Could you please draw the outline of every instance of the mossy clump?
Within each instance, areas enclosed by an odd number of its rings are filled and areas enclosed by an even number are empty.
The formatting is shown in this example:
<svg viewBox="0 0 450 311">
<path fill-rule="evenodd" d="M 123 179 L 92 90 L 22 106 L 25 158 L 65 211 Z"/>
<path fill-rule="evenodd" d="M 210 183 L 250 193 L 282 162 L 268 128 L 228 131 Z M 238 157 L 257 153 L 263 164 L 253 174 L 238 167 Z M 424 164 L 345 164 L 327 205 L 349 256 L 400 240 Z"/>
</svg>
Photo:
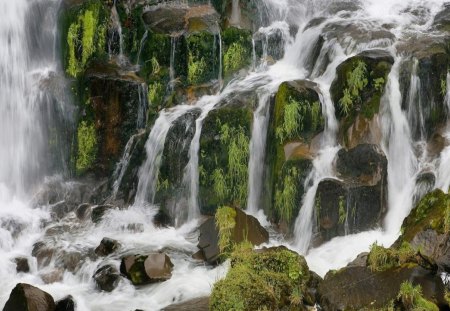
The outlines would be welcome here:
<svg viewBox="0 0 450 311">
<path fill-rule="evenodd" d="M 416 256 L 417 252 L 413 249 L 409 243 L 404 243 L 398 248 L 385 248 L 374 243 L 371 247 L 370 253 L 367 258 L 367 264 L 370 269 L 374 272 L 378 272 L 400 267 L 401 266 L 408 263 L 416 263 Z"/>
<path fill-rule="evenodd" d="M 224 205 L 233 206 L 244 208 L 247 202 L 248 190 L 248 169 L 250 137 L 252 115 L 250 109 L 222 108 L 211 112 L 204 122 L 200 144 L 200 157 L 199 161 L 200 181 L 200 191 L 201 205 L 204 213 L 212 215 L 216 207 Z"/>
<path fill-rule="evenodd" d="M 338 66 L 336 78 L 333 82 L 330 90 L 336 109 L 338 119 L 343 120 L 343 124 L 341 128 L 342 133 L 346 133 L 349 127 L 354 123 L 355 119 L 359 114 L 363 117 L 370 120 L 379 110 L 382 95 L 388 80 L 388 75 L 391 69 L 393 62 L 392 56 L 379 52 L 366 52 L 350 58 Z"/>
<path fill-rule="evenodd" d="M 223 65 L 223 71 L 226 78 L 235 72 L 251 64 L 252 50 L 252 35 L 250 31 L 231 27 L 222 32 L 222 39 L 224 44 Z"/>
<path fill-rule="evenodd" d="M 89 169 L 94 163 L 96 159 L 97 147 L 97 137 L 96 130 L 94 124 L 89 123 L 86 121 L 82 121 L 79 125 L 77 132 L 78 151 L 77 155 L 76 164 L 76 170 L 79 175 Z"/>
<path fill-rule="evenodd" d="M 230 207 L 225 206 L 217 209 L 215 216 L 216 225 L 218 229 L 219 233 L 219 243 L 218 243 L 221 254 L 227 254 L 232 249 L 232 245 L 231 240 L 232 233 L 236 225 L 236 210 Z"/>
<path fill-rule="evenodd" d="M 418 311 L 421 310 L 433 311 L 437 311 L 440 309 L 434 303 L 424 298 L 422 291 L 421 285 L 414 286 L 411 282 L 406 281 L 401 284 L 399 292 L 397 298 L 403 307 L 404 310 Z"/>
<path fill-rule="evenodd" d="M 187 85 L 197 85 L 208 82 L 213 79 L 217 79 L 218 75 L 219 59 L 219 48 L 218 37 L 206 31 L 191 34 L 186 38 L 187 50 Z"/>
<path fill-rule="evenodd" d="M 424 196 L 410 214 L 404 221 L 402 225 L 402 234 L 400 240 L 410 242 L 419 232 L 431 229 L 441 234 L 448 233 L 450 232 L 450 195 L 446 194 L 442 190 L 437 189 Z"/>
<path fill-rule="evenodd" d="M 249 248 L 236 248 L 231 257 L 231 267 L 225 279 L 218 281 L 214 286 L 210 301 L 210 309 L 219 311 L 238 310 L 294 310 L 303 308 L 307 289 L 311 276 L 305 259 L 296 253 L 284 247 L 278 247 L 253 251 Z"/>
<path fill-rule="evenodd" d="M 62 37 L 64 66 L 67 74 L 72 77 L 76 77 L 85 70 L 87 63 L 93 58 L 103 58 L 106 54 L 106 44 L 108 11 L 102 1 L 95 0 L 85 1 L 82 5 L 71 8 L 62 15 L 62 21 L 63 33 Z"/>
</svg>

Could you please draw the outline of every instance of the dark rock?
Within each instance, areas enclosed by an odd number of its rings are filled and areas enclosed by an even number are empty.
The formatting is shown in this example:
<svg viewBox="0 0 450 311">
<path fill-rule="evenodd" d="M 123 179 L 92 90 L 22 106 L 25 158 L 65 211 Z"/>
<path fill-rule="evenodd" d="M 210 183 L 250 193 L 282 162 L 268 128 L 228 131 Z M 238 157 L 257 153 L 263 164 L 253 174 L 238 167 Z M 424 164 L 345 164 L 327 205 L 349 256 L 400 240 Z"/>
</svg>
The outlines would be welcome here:
<svg viewBox="0 0 450 311">
<path fill-rule="evenodd" d="M 165 281 L 171 278 L 172 274 L 173 265 L 169 257 L 163 253 L 152 253 L 154 254 L 142 255 L 133 255 L 122 258 L 120 268 L 120 272 L 133 282 L 134 285 L 141 285 Z"/>
<path fill-rule="evenodd" d="M 439 30 L 450 31 L 450 4 L 446 3 L 444 6 L 443 10 L 438 13 L 435 17 L 433 22 L 433 26 Z"/>
<path fill-rule="evenodd" d="M 408 281 L 416 285 L 421 285 L 423 292 L 425 298 L 439 305 L 445 305 L 444 296 L 444 286 L 440 277 L 429 271 L 417 266 L 402 267 L 381 272 L 371 272 L 368 268 L 359 266 L 354 266 L 342 269 L 338 271 L 331 271 L 326 275 L 324 280 L 318 287 L 319 294 L 321 298 L 320 305 L 326 310 L 357 310 L 377 308 L 381 308 L 389 304 L 390 300 L 395 300 L 398 294 L 401 283 Z"/>
<path fill-rule="evenodd" d="M 202 297 L 204 298 L 199 298 L 193 299 L 188 301 L 175 304 L 169 306 L 164 308 L 163 311 L 209 311 L 209 297 Z"/>
<path fill-rule="evenodd" d="M 185 17 L 188 10 L 185 6 L 176 6 L 170 5 L 172 6 L 158 6 L 150 7 L 150 9 L 143 14 L 143 18 L 144 22 L 148 25 L 153 32 L 163 34 L 173 34 L 185 31 Z"/>
<path fill-rule="evenodd" d="M 76 215 L 78 219 L 83 220 L 85 220 L 89 218 L 91 214 L 91 205 L 86 203 L 78 206 L 75 212 Z"/>
<path fill-rule="evenodd" d="M 439 271 L 445 271 L 446 273 L 450 273 L 450 238 L 448 234 L 439 234 L 435 231 L 431 229 L 427 229 L 429 230 L 422 231 L 417 234 L 416 235 L 411 242 L 412 247 L 419 250 L 421 255 L 425 257 L 429 261 L 436 265 L 437 265 Z"/>
<path fill-rule="evenodd" d="M 117 240 L 115 240 L 108 238 L 103 238 L 99 246 L 95 249 L 95 253 L 99 256 L 107 256 L 115 252 L 119 249 L 121 245 L 120 244 Z"/>
<path fill-rule="evenodd" d="M 120 275 L 116 268 L 114 266 L 110 265 L 105 265 L 97 270 L 94 275 L 93 277 L 95 282 L 97 286 L 100 290 L 108 292 L 112 292 L 118 285 L 120 281 Z"/>
<path fill-rule="evenodd" d="M 28 264 L 28 259 L 25 257 L 19 257 L 15 259 L 16 266 L 16 270 L 19 274 L 19 272 L 27 273 L 30 271 L 29 262 Z"/>
<path fill-rule="evenodd" d="M 235 220 L 236 224 L 231 236 L 231 242 L 238 243 L 246 240 L 254 245 L 259 245 L 268 241 L 269 235 L 267 231 L 263 228 L 255 217 L 246 214 L 241 210 L 237 208 L 233 208 L 236 210 L 236 216 Z M 198 246 L 202 252 L 204 257 L 208 263 L 213 264 L 217 263 L 220 259 L 220 252 L 218 244 L 219 240 L 219 234 L 214 218 L 209 218 L 199 228 L 200 233 Z"/>
<path fill-rule="evenodd" d="M 63 269 L 73 273 L 77 271 L 81 266 L 85 259 L 86 255 L 81 253 L 82 252 L 74 251 L 63 251 L 58 254 L 56 259 L 55 262 L 55 266 Z"/>
<path fill-rule="evenodd" d="M 99 205 L 101 206 L 97 206 L 92 209 L 91 218 L 92 222 L 97 223 L 99 223 L 102 219 L 105 213 L 109 210 L 113 209 L 114 207 L 111 205 Z"/>
<path fill-rule="evenodd" d="M 76 309 L 76 304 L 73 297 L 69 295 L 69 296 L 66 297 L 56 302 L 56 307 L 55 311 L 75 311 Z"/>
<path fill-rule="evenodd" d="M 9 298 L 4 307 L 2 311 L 54 311 L 56 306 L 54 300 L 52 296 L 36 287 L 29 285 L 30 284 L 19 283 L 12 291 Z"/>
<path fill-rule="evenodd" d="M 33 245 L 32 254 L 33 257 L 36 257 L 37 261 L 39 267 L 43 267 L 49 265 L 52 259 L 55 252 L 56 251 L 52 248 L 48 246 L 44 243 L 44 242 L 41 241 L 37 242 Z"/>
<path fill-rule="evenodd" d="M 366 267 L 367 265 L 367 260 L 369 253 L 365 252 L 358 255 L 357 258 L 348 264 L 347 267 Z"/>
</svg>

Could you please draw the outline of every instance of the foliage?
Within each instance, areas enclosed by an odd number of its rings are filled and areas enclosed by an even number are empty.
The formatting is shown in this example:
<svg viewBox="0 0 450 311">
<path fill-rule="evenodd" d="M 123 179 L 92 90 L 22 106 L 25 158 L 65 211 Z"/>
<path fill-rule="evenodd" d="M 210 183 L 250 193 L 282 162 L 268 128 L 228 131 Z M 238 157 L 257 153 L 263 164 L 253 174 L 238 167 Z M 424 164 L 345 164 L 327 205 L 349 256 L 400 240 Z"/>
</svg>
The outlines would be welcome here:
<svg viewBox="0 0 450 311">
<path fill-rule="evenodd" d="M 217 209 L 215 216 L 216 225 L 219 231 L 219 241 L 218 245 L 221 253 L 227 253 L 232 249 L 231 236 L 236 224 L 235 218 L 236 218 L 236 210 L 230 207 L 225 206 Z"/>
<path fill-rule="evenodd" d="M 85 121 L 82 121 L 79 125 L 77 134 L 78 144 L 78 151 L 76 165 L 76 169 L 78 173 L 82 173 L 92 166 L 94 162 L 96 157 L 97 147 L 97 139 L 96 132 L 94 124 L 89 124 Z"/>
<path fill-rule="evenodd" d="M 303 298 L 310 275 L 309 270 L 303 257 L 283 247 L 253 251 L 248 248 L 243 249 L 239 248 L 232 253 L 231 260 L 231 267 L 225 279 L 221 280 L 214 285 L 210 301 L 210 310 L 280 310 L 291 307 L 300 308 L 303 304 Z"/>
<path fill-rule="evenodd" d="M 164 88 L 162 84 L 158 81 L 157 81 L 150 84 L 149 83 L 148 92 L 148 98 L 149 104 L 153 107 L 157 107 L 161 105 L 163 101 L 164 97 Z"/>
<path fill-rule="evenodd" d="M 344 224 L 347 218 L 347 213 L 345 203 L 345 198 L 344 196 L 340 196 L 339 199 L 339 218 L 338 223 L 340 224 Z"/>
<path fill-rule="evenodd" d="M 297 201 L 297 193 L 298 195 L 297 186 L 297 181 L 299 177 L 299 173 L 297 167 L 291 167 L 286 174 L 284 178 L 282 186 L 281 185 L 282 190 L 278 189 L 276 190 L 275 199 L 275 208 L 278 212 L 282 219 L 289 221 L 292 219 L 294 209 L 295 209 Z"/>
<path fill-rule="evenodd" d="M 373 271 L 383 271 L 398 267 L 406 263 L 411 262 L 415 262 L 415 257 L 416 253 L 411 247 L 409 243 L 403 243 L 400 248 L 385 248 L 374 243 L 371 247 L 367 260 L 368 267 Z"/>
<path fill-rule="evenodd" d="M 229 47 L 227 51 L 224 55 L 224 69 L 225 75 L 229 75 L 228 74 L 237 70 L 243 67 L 248 63 L 248 59 L 246 51 L 243 46 L 240 42 L 235 42 Z"/>
<path fill-rule="evenodd" d="M 401 284 L 397 299 L 401 302 L 403 306 L 406 310 L 417 311 L 427 310 L 428 311 L 438 311 L 439 309 L 435 304 L 429 301 L 424 298 L 422 293 L 422 289 L 420 285 L 414 286 L 411 282 L 406 281 Z"/>
<path fill-rule="evenodd" d="M 189 54 L 188 67 L 188 83 L 193 84 L 197 84 L 203 82 L 204 78 L 203 76 L 207 70 L 207 65 L 203 57 L 198 60 L 195 60 L 192 54 L 192 53 Z"/>
<path fill-rule="evenodd" d="M 362 61 L 358 61 L 356 65 L 352 71 L 347 74 L 346 87 L 343 92 L 343 97 L 339 100 L 340 108 L 344 115 L 348 116 L 353 106 L 354 102 L 361 102 L 360 93 L 368 84 L 367 69 L 366 64 Z M 378 81 L 380 84 L 381 80 Z"/>
<path fill-rule="evenodd" d="M 378 78 L 373 81 L 375 90 L 378 92 L 382 92 L 385 84 L 385 79 L 383 77 L 379 77 L 381 78 Z"/>
</svg>

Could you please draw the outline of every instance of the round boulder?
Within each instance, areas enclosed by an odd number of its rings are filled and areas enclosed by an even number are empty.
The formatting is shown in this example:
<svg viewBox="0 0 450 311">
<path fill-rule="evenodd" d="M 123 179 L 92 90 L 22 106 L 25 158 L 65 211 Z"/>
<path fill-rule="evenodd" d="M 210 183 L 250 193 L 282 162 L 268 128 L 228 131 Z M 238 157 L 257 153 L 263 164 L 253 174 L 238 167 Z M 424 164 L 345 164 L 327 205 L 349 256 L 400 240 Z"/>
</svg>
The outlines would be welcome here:
<svg viewBox="0 0 450 311">
<path fill-rule="evenodd" d="M 38 311 L 54 311 L 56 307 L 53 297 L 49 294 L 43 291 L 38 288 L 28 284 L 23 283 L 19 283 L 12 291 L 9 298 L 4 307 L 2 311 L 31 311 L 29 310 Z"/>
</svg>

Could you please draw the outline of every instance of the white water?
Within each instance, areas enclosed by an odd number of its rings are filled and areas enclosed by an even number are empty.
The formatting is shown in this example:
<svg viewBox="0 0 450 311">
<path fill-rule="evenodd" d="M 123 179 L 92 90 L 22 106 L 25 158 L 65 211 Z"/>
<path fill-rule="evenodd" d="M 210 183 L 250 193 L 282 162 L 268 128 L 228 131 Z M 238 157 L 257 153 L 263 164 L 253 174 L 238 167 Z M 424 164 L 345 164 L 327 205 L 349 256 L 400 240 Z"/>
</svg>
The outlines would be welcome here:
<svg viewBox="0 0 450 311">
<path fill-rule="evenodd" d="M 123 60 L 124 58 L 123 51 L 123 40 L 122 27 L 116 5 L 116 0 L 114 0 L 113 7 L 112 5 L 111 12 L 111 22 L 113 29 L 111 30 L 117 32 L 119 44 L 119 49 L 118 60 L 120 64 Z M 114 55 L 113 50 L 113 46 L 115 37 L 116 36 L 112 35 L 108 43 L 108 51 L 111 58 Z"/>
</svg>

